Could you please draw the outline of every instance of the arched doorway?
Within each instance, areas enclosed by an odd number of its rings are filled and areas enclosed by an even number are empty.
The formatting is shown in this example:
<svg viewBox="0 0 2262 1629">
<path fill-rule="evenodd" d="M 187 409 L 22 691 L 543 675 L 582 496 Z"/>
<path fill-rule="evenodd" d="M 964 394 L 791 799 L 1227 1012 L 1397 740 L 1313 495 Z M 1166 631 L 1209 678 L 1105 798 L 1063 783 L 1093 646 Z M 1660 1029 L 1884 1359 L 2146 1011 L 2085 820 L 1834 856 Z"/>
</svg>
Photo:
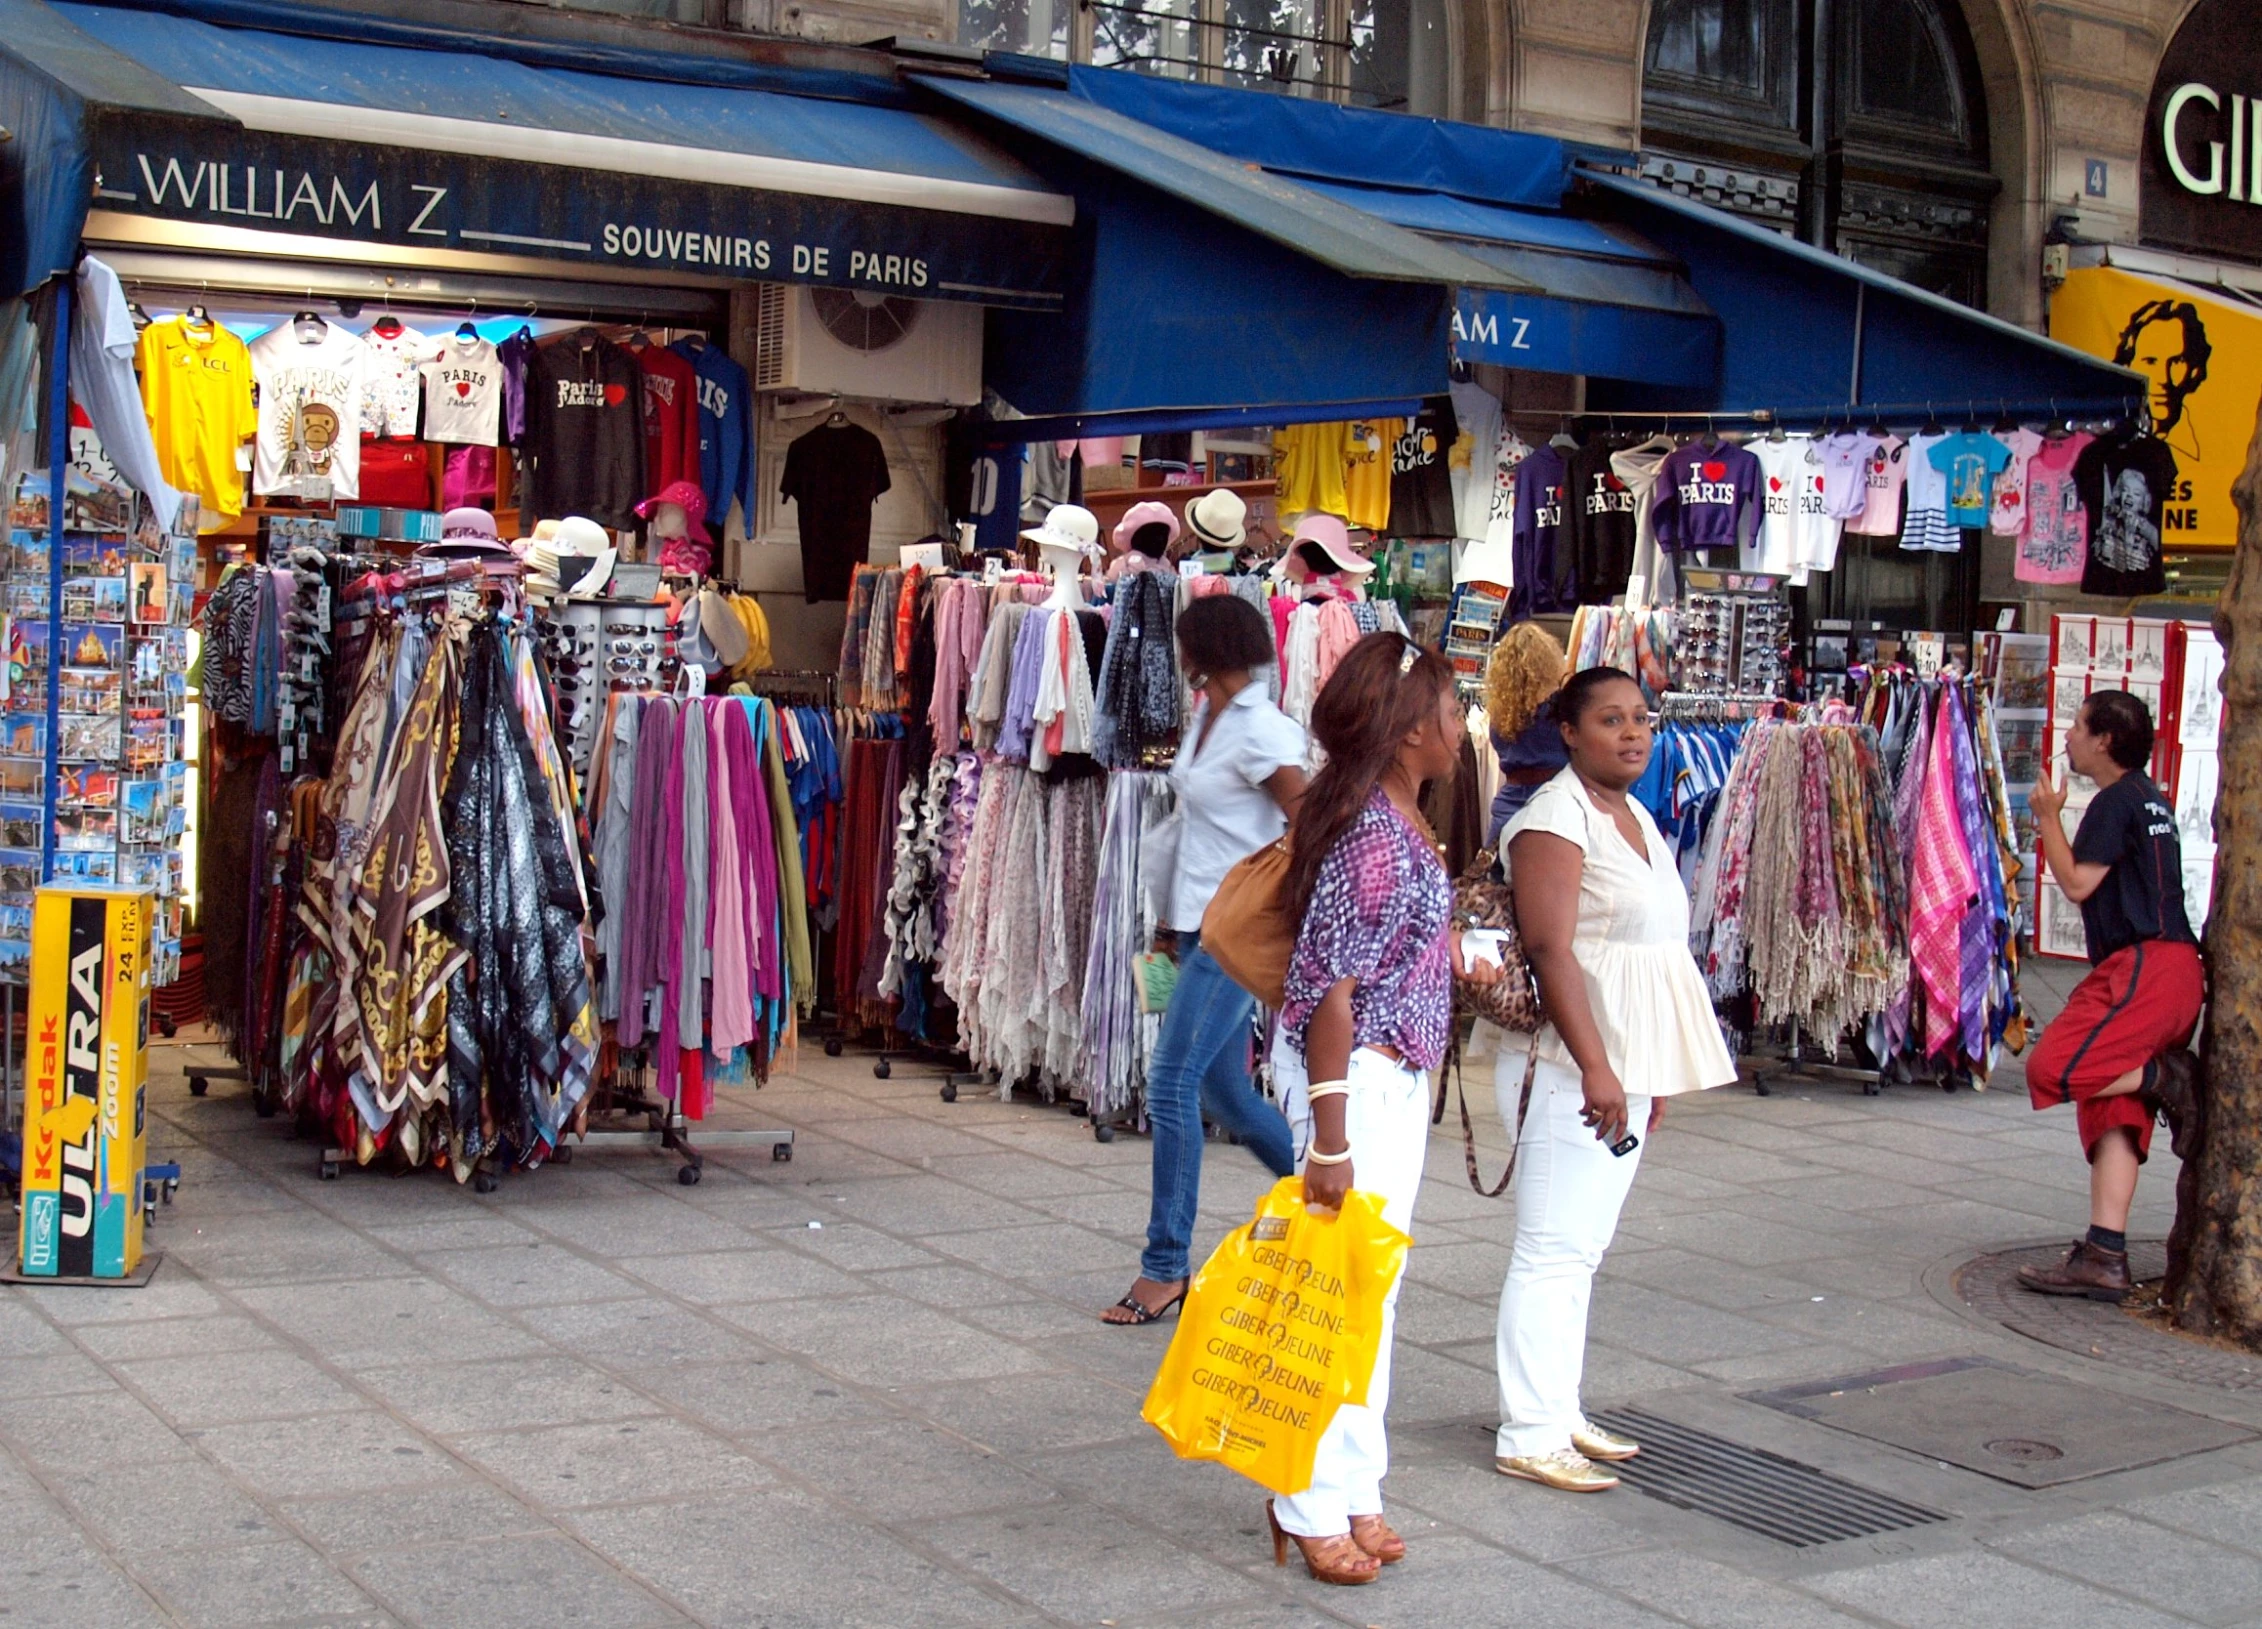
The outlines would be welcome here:
<svg viewBox="0 0 2262 1629">
<path fill-rule="evenodd" d="M 1643 105 L 1644 173 L 1661 184 L 1768 222 L 1917 285 L 1976 307 L 1986 304 L 1989 209 L 2001 185 L 1991 170 L 1985 93 L 1971 34 L 1954 0 L 1654 0 L 1645 47 Z"/>
</svg>

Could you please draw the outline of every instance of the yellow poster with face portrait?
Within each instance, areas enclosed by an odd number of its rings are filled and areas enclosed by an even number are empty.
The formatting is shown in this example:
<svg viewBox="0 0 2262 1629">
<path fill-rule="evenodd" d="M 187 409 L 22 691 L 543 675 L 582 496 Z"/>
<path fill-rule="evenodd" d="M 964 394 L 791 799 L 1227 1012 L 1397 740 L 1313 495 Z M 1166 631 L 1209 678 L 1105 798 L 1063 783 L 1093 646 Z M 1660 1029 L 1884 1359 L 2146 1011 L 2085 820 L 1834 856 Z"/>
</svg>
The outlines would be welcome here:
<svg viewBox="0 0 2262 1629">
<path fill-rule="evenodd" d="M 2147 404 L 2154 430 L 2175 453 L 2179 479 L 2163 510 L 2164 545 L 2171 551 L 2236 546 L 2238 523 L 2230 488 L 2243 467 L 2262 401 L 2262 310 L 2193 284 L 2143 277 L 2111 267 L 2074 269 L 2050 300 L 2050 337 L 2142 373 L 2149 383 Z"/>
</svg>

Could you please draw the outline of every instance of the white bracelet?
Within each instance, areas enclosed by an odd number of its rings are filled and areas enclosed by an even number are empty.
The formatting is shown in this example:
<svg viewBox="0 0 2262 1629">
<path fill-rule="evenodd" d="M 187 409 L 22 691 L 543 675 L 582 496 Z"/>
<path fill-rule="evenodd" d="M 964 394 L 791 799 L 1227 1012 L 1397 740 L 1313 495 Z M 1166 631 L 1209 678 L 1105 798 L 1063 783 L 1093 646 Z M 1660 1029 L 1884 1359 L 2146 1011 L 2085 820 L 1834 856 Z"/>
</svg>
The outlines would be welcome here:
<svg viewBox="0 0 2262 1629">
<path fill-rule="evenodd" d="M 1338 1165 L 1349 1162 L 1353 1151 L 1347 1146 L 1344 1150 L 1331 1154 L 1324 1154 L 1312 1148 L 1307 1148 L 1305 1156 L 1307 1163 L 1328 1166 Z"/>
<path fill-rule="evenodd" d="M 1306 1094 L 1308 1102 L 1315 1102 L 1323 1098 L 1335 1096 L 1348 1096 L 1350 1088 L 1347 1080 L 1334 1080 L 1307 1085 Z"/>
</svg>

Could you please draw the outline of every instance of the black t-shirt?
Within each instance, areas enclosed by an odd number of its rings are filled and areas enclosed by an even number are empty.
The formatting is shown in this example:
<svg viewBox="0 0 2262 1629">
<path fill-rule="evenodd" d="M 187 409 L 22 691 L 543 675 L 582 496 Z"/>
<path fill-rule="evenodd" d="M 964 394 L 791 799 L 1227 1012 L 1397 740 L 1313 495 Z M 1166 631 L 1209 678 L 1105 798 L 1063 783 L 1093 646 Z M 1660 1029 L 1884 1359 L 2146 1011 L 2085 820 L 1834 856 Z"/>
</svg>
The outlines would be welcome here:
<svg viewBox="0 0 2262 1629">
<path fill-rule="evenodd" d="M 535 347 L 526 361 L 524 391 L 525 429 L 520 444 L 527 466 L 521 518 L 555 519 L 578 514 L 615 530 L 638 525 L 633 507 L 646 496 L 643 374 L 630 352 L 592 333 L 587 344 L 574 337 Z"/>
<path fill-rule="evenodd" d="M 2161 593 L 2166 585 L 2162 553 L 2162 508 L 2175 488 L 2179 472 L 2173 452 L 2158 436 L 2122 436 L 2094 440 L 2077 458 L 2073 472 L 2074 485 L 2089 518 L 2088 554 L 2081 585 L 2083 594 L 2121 598 Z"/>
<path fill-rule="evenodd" d="M 2081 907 L 2089 958 L 2094 966 L 2130 944 L 2153 940 L 2196 943 L 2186 912 L 2177 824 L 2173 811 L 2148 775 L 2130 771 L 2098 793 L 2083 816 L 2071 846 L 2076 862 L 2107 865 L 2110 872 Z"/>
<path fill-rule="evenodd" d="M 854 568 L 867 559 L 874 502 L 891 486 L 886 457 L 878 438 L 859 425 L 821 426 L 796 439 L 788 449 L 778 493 L 797 503 L 805 597 L 808 602 L 848 599 Z"/>
<path fill-rule="evenodd" d="M 1630 576 L 1637 536 L 1636 495 L 1611 466 L 1612 447 L 1607 438 L 1597 436 L 1569 458 L 1567 480 L 1567 522 L 1581 603 L 1602 603 L 1624 593 Z"/>
<path fill-rule="evenodd" d="M 1460 432 L 1449 396 L 1426 399 L 1419 412 L 1393 444 L 1389 532 L 1398 537 L 1452 537 L 1456 530 L 1456 513 L 1451 489 L 1449 453 Z"/>
</svg>

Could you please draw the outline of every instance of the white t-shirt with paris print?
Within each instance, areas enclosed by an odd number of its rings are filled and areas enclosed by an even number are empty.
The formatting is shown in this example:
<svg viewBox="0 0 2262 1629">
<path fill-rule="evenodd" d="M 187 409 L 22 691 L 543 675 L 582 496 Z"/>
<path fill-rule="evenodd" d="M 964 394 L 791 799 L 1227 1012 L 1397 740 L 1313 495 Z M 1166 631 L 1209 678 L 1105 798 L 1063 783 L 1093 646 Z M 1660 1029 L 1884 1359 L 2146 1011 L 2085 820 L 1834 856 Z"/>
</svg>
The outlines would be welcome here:
<svg viewBox="0 0 2262 1629">
<path fill-rule="evenodd" d="M 435 356 L 422 367 L 425 439 L 432 442 L 493 447 L 499 443 L 503 375 L 496 345 L 484 339 L 465 339 L 452 333 L 440 342 Z"/>
<path fill-rule="evenodd" d="M 349 502 L 358 499 L 361 414 L 363 409 L 365 345 L 360 337 L 333 323 L 323 323 L 317 336 L 313 326 L 286 320 L 248 346 L 258 396 L 253 489 L 257 495 L 287 495 Z"/>
</svg>

